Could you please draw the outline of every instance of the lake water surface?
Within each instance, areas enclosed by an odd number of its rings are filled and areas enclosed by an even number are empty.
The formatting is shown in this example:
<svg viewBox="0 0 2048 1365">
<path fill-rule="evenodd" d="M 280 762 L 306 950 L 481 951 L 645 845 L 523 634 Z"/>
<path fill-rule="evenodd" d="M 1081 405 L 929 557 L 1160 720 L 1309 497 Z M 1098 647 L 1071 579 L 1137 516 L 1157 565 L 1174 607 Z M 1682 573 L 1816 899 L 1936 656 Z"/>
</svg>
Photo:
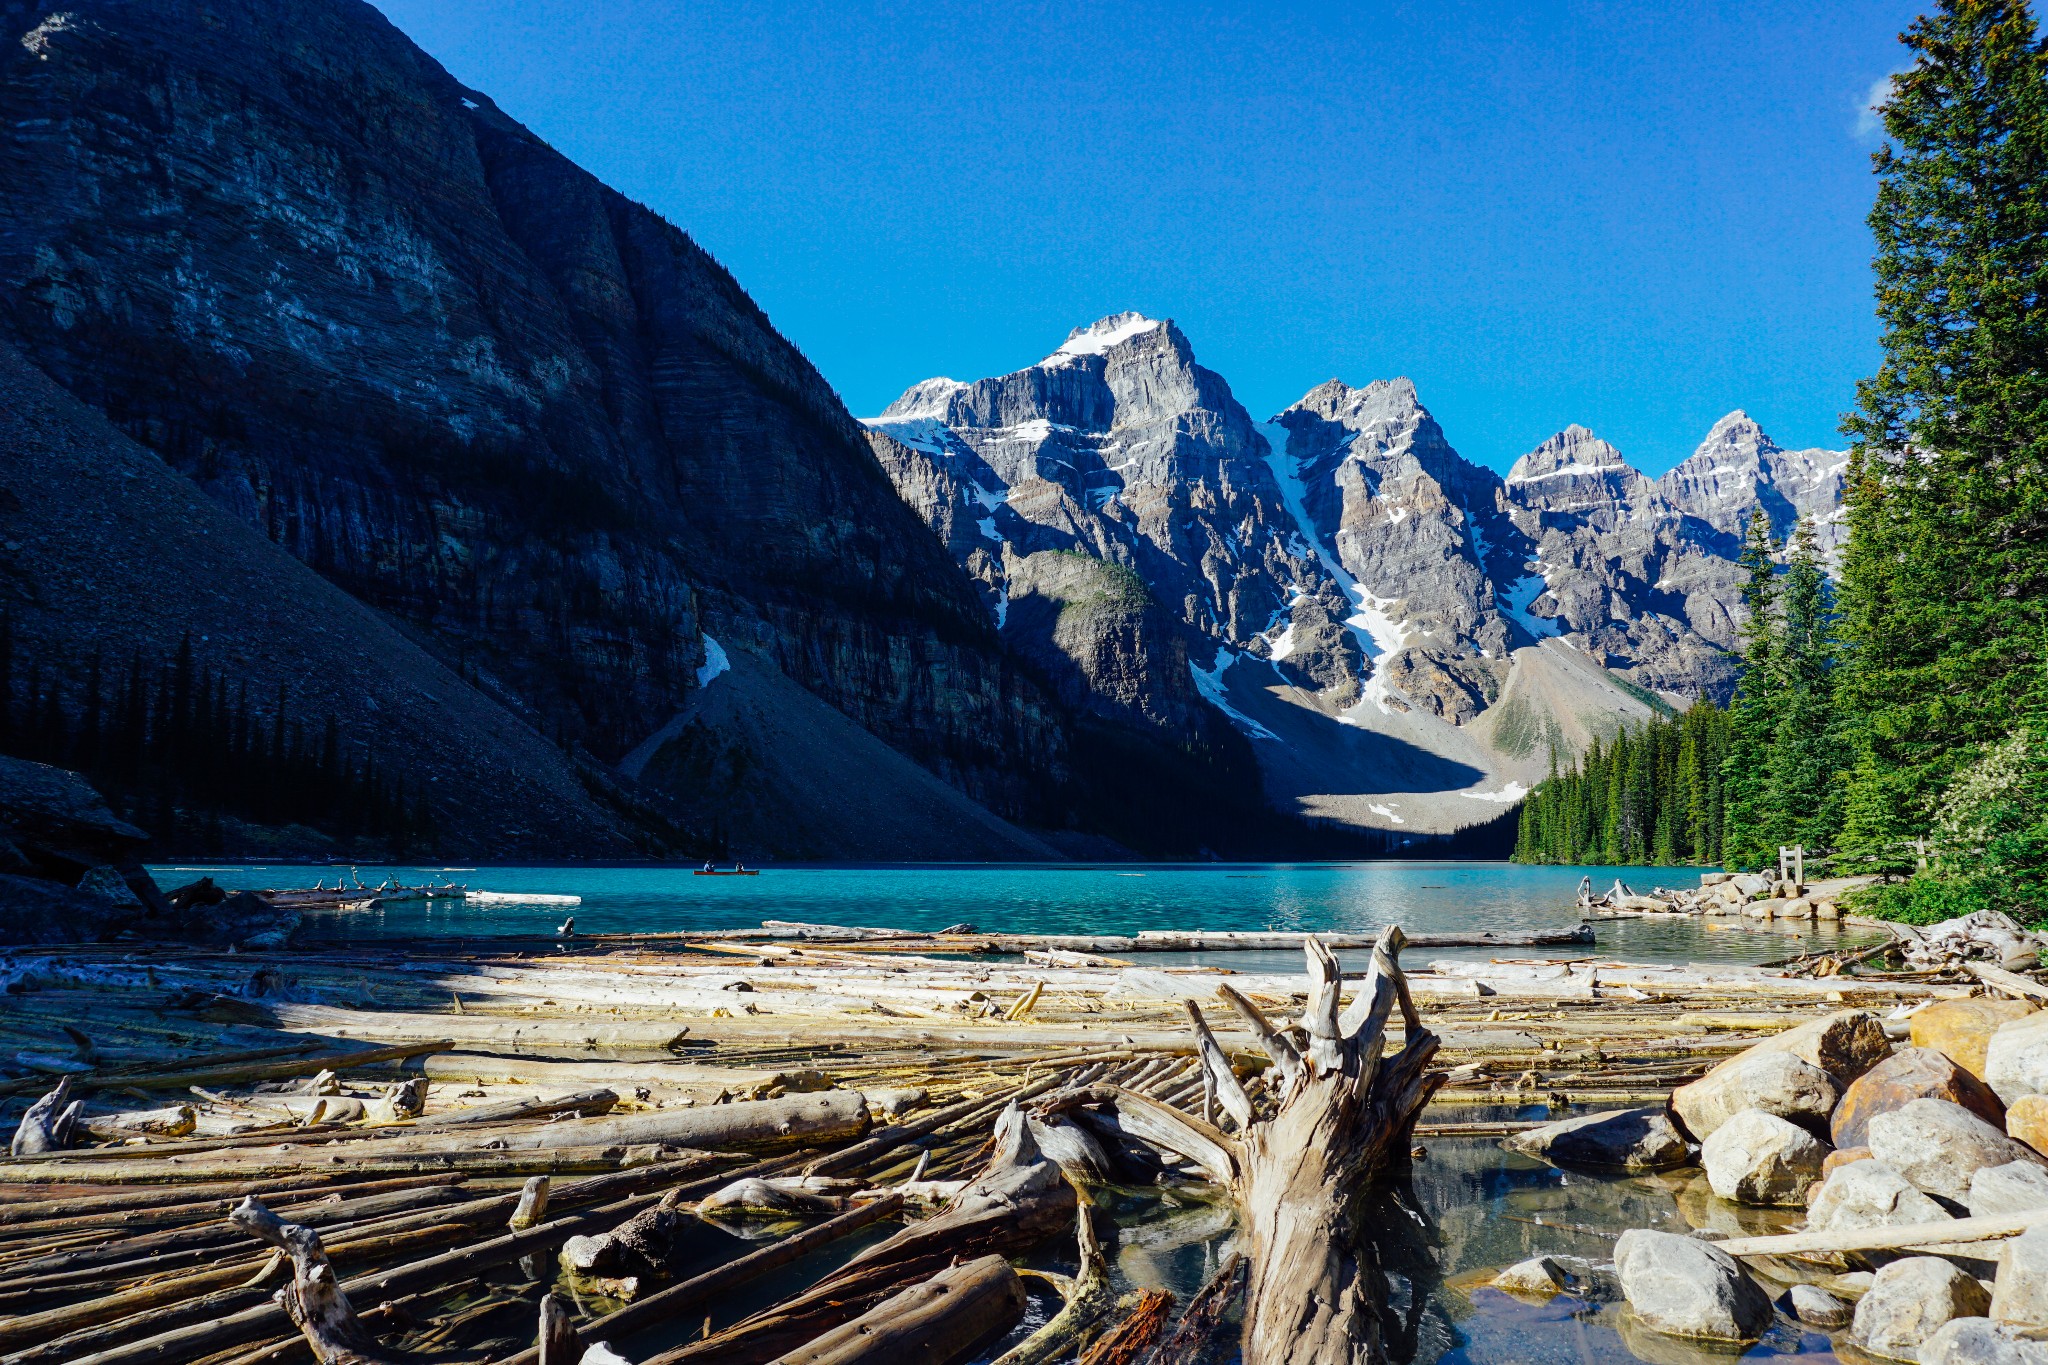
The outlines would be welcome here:
<svg viewBox="0 0 2048 1365">
<path fill-rule="evenodd" d="M 1577 924 L 1574 893 L 1583 875 L 1603 890 L 1618 877 L 1639 889 L 1696 884 L 1699 869 L 1536 867 L 1477 863 L 1375 862 L 1346 864 L 771 867 L 755 878 L 701 878 L 674 867 L 359 867 L 362 883 L 450 881 L 478 890 L 581 896 L 575 908 L 437 900 L 310 916 L 312 935 L 358 939 L 549 932 L 570 912 L 585 933 L 754 928 L 767 918 L 929 930 L 966 922 L 988 931 L 1124 934 L 1140 930 L 1372 930 L 1396 921 L 1412 932 L 1543 930 Z M 1639 1331 L 1616 1302 L 1562 1295 L 1547 1306 L 1522 1302 L 1483 1286 L 1492 1271 L 1537 1253 L 1607 1261 L 1614 1236 L 1631 1225 L 1682 1231 L 1699 1224 L 1751 1223 L 1759 1216 L 1715 1201 L 1694 1169 L 1657 1177 L 1607 1178 L 1562 1172 L 1478 1138 L 1432 1140 L 1428 1156 L 1383 1192 L 1383 1225 L 1402 1230 L 1388 1246 L 1390 1356 L 1415 1365 L 1508 1365 L 1650 1360 L 1669 1365 L 1717 1365 L 1734 1357 Z M 1688 919 L 1601 921 L 1594 948 L 1429 950 L 1421 959 L 1522 955 L 1654 961 L 1762 962 L 1801 950 L 1817 934 L 1857 936 L 1854 930 Z M 1119 1287 L 1164 1286 L 1185 1300 L 1214 1268 L 1234 1236 L 1227 1213 L 1143 1191 L 1109 1197 L 1121 1229 L 1110 1247 Z M 161 884 L 173 887 L 207 871 L 233 887 L 301 887 L 336 878 L 334 867 L 237 864 L 153 868 Z M 1829 1338 L 1783 1321 L 1743 1358 L 1833 1360 Z M 712 1315 L 725 1323 L 796 1288 L 794 1278 L 765 1280 L 734 1295 Z M 1238 968 L 1300 971 L 1298 953 L 1211 955 Z M 1445 1118 L 1552 1118 L 1541 1105 L 1493 1111 L 1462 1104 Z M 807 1281 L 859 1246 L 857 1240 L 807 1259 L 786 1273 Z M 682 1338 L 680 1325 L 621 1344 L 636 1358 Z M 1071 1251 L 1055 1243 L 1036 1263 L 1071 1270 Z M 1037 1300 L 1022 1333 L 1050 1308 Z M 1162 953 L 1149 962 L 1191 960 Z"/>
<path fill-rule="evenodd" d="M 688 868 L 637 866 L 359 867 L 354 874 L 366 885 L 450 881 L 475 890 L 581 896 L 574 908 L 443 900 L 404 902 L 376 910 L 317 914 L 309 928 L 317 936 L 353 938 L 548 933 L 570 912 L 584 933 L 757 928 L 766 918 L 932 931 L 965 922 L 983 931 L 1122 934 L 1145 930 L 1279 930 L 1369 932 L 1398 921 L 1408 932 L 1515 931 L 1567 928 L 1580 922 L 1573 897 L 1583 875 L 1603 890 L 1618 878 L 1639 889 L 1697 884 L 1699 868 L 1534 867 L 1502 863 L 1382 862 L 1297 864 L 772 866 L 756 877 L 698 877 Z M 1760 962 L 1797 952 L 1796 929 L 1760 930 L 1733 920 L 1688 919 L 1604 920 L 1593 949 L 1541 949 L 1542 957 L 1595 956 L 1632 961 Z M 240 864 L 155 868 L 159 882 L 170 887 L 208 871 L 228 885 L 283 888 L 333 882 L 345 868 Z M 1291 954 L 1230 954 L 1227 961 L 1247 969 L 1299 970 L 1299 957 Z M 1484 956 L 1501 950 L 1430 951 L 1430 957 Z"/>
</svg>

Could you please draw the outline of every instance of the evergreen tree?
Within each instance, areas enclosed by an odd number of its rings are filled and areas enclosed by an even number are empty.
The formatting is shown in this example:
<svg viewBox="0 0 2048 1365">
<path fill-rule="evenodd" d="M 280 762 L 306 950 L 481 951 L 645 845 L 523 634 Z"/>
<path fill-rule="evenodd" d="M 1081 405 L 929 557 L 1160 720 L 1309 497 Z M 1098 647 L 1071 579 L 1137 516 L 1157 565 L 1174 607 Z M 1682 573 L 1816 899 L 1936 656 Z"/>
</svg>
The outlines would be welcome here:
<svg viewBox="0 0 2048 1365">
<path fill-rule="evenodd" d="M 1776 549 L 1765 513 L 1759 507 L 1752 512 L 1739 564 L 1746 576 L 1740 595 L 1747 615 L 1741 630 L 1741 673 L 1729 715 L 1729 740 L 1723 764 L 1724 812 L 1723 854 L 1729 865 L 1747 868 L 1776 857 L 1776 843 L 1772 840 L 1770 765 L 1777 732 L 1782 674 L 1777 662 L 1780 631 L 1777 616 Z"/>
<path fill-rule="evenodd" d="M 1558 864 L 1713 863 L 1718 859 L 1722 805 L 1722 758 L 1727 746 L 1728 714 L 1703 701 L 1679 717 L 1653 720 L 1636 730 L 1624 730 L 1604 741 L 1595 737 L 1573 767 L 1562 767 L 1553 749 L 1548 776 L 1525 800 L 1518 818 L 1514 861 Z"/>
<path fill-rule="evenodd" d="M 1840 730 L 1834 704 L 1836 667 L 1835 616 L 1830 587 L 1811 525 L 1802 521 L 1795 534 L 1787 570 L 1779 590 L 1780 614 L 1772 689 L 1775 723 L 1770 739 L 1764 800 L 1765 836 L 1773 844 L 1804 844 L 1810 851 L 1834 847 L 1839 829 L 1843 761 Z"/>
<path fill-rule="evenodd" d="M 1854 763 L 1844 800 L 1844 844 L 1878 866 L 1911 866 L 1903 841 L 1934 834 L 1947 788 L 2008 739 L 2028 728 L 2021 717 L 2042 715 L 2048 603 L 2048 58 L 2025 0 L 1943 0 L 1904 35 L 1916 57 L 1882 110 L 1889 142 L 1875 157 L 1880 186 L 1872 217 L 1884 359 L 1876 375 L 1859 385 L 1857 410 L 1844 423 L 1854 441 L 1847 490 L 1850 536 L 1843 567 L 1843 710 L 1853 718 Z M 2007 821 L 2029 821 L 2008 803 Z"/>
</svg>

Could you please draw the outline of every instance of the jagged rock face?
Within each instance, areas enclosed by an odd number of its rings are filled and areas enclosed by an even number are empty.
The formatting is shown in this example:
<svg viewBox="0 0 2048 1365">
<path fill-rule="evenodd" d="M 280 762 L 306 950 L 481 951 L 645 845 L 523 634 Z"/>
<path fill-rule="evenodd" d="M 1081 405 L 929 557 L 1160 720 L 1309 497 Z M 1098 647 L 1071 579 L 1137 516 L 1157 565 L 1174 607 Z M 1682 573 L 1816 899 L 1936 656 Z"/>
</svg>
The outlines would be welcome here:
<svg viewBox="0 0 2048 1365">
<path fill-rule="evenodd" d="M 1095 697 L 1083 705 L 1189 734 L 1209 723 L 1188 690 L 1190 654 L 1201 664 L 1222 648 L 1268 654 L 1295 590 L 1313 595 L 1327 586 L 1314 563 L 1288 548 L 1289 518 L 1260 455 L 1261 438 L 1220 377 L 1198 365 L 1176 325 L 1131 313 L 1077 329 L 1055 353 L 1025 370 L 968 384 L 938 378 L 917 384 L 868 424 L 877 453 L 905 498 L 933 526 L 961 564 L 986 586 L 990 608 L 1005 638 L 1058 673 L 1083 680 Z M 1046 556 L 1077 553 L 1134 572 L 1157 613 L 1140 612 L 1112 629 L 1101 614 L 1081 633 L 1052 638 L 1052 626 L 1072 613 L 1022 609 L 1025 595 L 1042 594 Z"/>
<path fill-rule="evenodd" d="M 1845 455 L 1823 450 L 1784 452 L 1740 410 L 1718 421 L 1694 455 L 1655 481 L 1628 466 L 1617 450 L 1582 427 L 1572 426 L 1517 461 L 1504 483 L 1505 507 L 1533 552 L 1530 608 L 1607 663 L 1654 690 L 1726 699 L 1735 677 L 1729 649 L 1738 641 L 1741 574 L 1736 565 L 1748 517 L 1762 506 L 1782 541 L 1802 518 L 1814 522 L 1824 552 L 1838 552 L 1842 533 L 1840 513 Z"/>
<path fill-rule="evenodd" d="M 1083 554 L 1064 551 L 1043 551 L 1009 560 L 1007 578 L 1012 639 L 1044 668 L 1069 706 L 1113 721 L 1155 727 L 1177 734 L 1199 735 L 1211 726 L 1190 673 L 1186 643 L 1173 618 L 1157 606 L 1142 579 L 1130 569 Z"/>
<path fill-rule="evenodd" d="M 1064 745 L 1055 715 L 1003 657 L 970 588 L 901 502 L 832 390 L 718 264 L 679 230 L 601 185 L 443 70 L 357 0 L 83 0 L 63 7 L 9 0 L 0 81 L 0 322 L 35 363 L 333 582 L 408 622 L 443 656 L 542 728 L 614 760 L 690 701 L 706 626 L 729 644 L 760 649 L 805 686 L 971 791 L 1016 814 L 1058 778 Z"/>
<path fill-rule="evenodd" d="M 1522 458 L 1505 479 L 1460 457 L 1405 378 L 1352 387 L 1332 379 L 1266 423 L 1253 424 L 1172 323 L 1121 313 L 1080 329 L 1040 365 L 974 384 L 939 378 L 916 384 L 869 425 L 871 440 L 899 490 L 979 583 L 1006 639 L 1037 662 L 1072 703 L 1095 714 L 1186 733 L 1182 655 L 1201 693 L 1253 741 L 1275 795 L 1321 817 L 1364 788 L 1419 798 L 1363 807 L 1392 824 L 1483 814 L 1472 802 L 1504 802 L 1540 776 L 1547 752 L 1652 714 L 1645 687 L 1677 697 L 1729 695 L 1739 610 L 1741 531 L 1751 508 L 1764 505 L 1782 537 L 1800 516 L 1828 520 L 1839 508 L 1841 458 L 1826 451 L 1784 452 L 1740 412 L 1717 424 L 1696 456 L 1652 481 L 1586 428 L 1573 425 Z M 1084 555 L 1133 571 L 1178 634 L 1179 652 L 1135 616 L 1074 633 L 1051 610 L 1025 609 L 1022 569 L 1055 551 Z M 1598 667 L 1570 666 L 1558 648 L 1589 654 Z"/>
<path fill-rule="evenodd" d="M 1353 596 L 1359 653 L 1378 660 L 1378 698 L 1398 707 L 1411 705 L 1459 725 L 1476 716 L 1497 694 L 1498 680 L 1485 662 L 1504 658 L 1511 645 L 1530 643 L 1499 612 L 1492 577 L 1512 553 L 1513 528 L 1497 506 L 1498 477 L 1458 457 L 1405 378 L 1354 389 L 1333 379 L 1315 389 L 1264 427 L 1270 463 L 1303 512 L 1301 535 Z"/>
</svg>

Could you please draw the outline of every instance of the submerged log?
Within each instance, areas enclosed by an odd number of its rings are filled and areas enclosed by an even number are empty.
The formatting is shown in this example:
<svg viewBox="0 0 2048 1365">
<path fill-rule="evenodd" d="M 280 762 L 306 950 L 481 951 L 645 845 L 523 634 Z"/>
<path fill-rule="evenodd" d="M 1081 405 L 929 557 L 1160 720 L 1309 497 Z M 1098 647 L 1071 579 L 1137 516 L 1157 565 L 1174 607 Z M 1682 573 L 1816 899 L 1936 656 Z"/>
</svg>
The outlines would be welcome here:
<svg viewBox="0 0 2048 1365">
<path fill-rule="evenodd" d="M 948 1269 L 880 1303 L 866 1313 L 777 1358 L 774 1365 L 952 1365 L 1013 1326 L 1022 1316 L 1026 1298 L 1021 1279 L 1002 1255 L 988 1255 Z"/>
<path fill-rule="evenodd" d="M 1059 1313 L 995 1361 L 993 1365 L 1042 1365 L 1070 1354 L 1076 1342 L 1115 1306 L 1115 1296 L 1110 1286 L 1107 1261 L 1094 1227 L 1092 1205 L 1084 1198 L 1079 1201 L 1077 1221 L 1080 1264 L 1079 1275 L 1063 1293 L 1064 1303 Z"/>
<path fill-rule="evenodd" d="M 1197 1365 L 1204 1360 L 1224 1331 L 1226 1316 L 1244 1290 L 1247 1264 L 1243 1256 L 1233 1251 L 1190 1303 L 1171 1334 L 1143 1357 L 1142 1365 Z"/>
<path fill-rule="evenodd" d="M 1119 1306 L 1125 1310 L 1124 1317 L 1081 1355 L 1078 1365 L 1136 1365 L 1151 1358 L 1151 1350 L 1164 1334 L 1174 1299 L 1172 1293 L 1162 1290 L 1141 1290 L 1125 1297 Z"/>
</svg>

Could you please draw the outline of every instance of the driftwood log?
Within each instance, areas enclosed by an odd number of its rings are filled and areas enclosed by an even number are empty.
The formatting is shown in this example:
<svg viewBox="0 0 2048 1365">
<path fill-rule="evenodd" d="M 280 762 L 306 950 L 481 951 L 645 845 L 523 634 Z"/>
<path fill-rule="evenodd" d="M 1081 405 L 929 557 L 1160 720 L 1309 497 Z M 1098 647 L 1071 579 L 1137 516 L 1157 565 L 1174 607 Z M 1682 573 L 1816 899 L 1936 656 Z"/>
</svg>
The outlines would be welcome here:
<svg viewBox="0 0 2048 1365">
<path fill-rule="evenodd" d="M 888 1298 L 864 1314 L 777 1358 L 774 1365 L 949 1365 L 968 1356 L 974 1348 L 1007 1332 L 1022 1316 L 1026 1298 L 1021 1279 L 1003 1256 L 991 1254 L 945 1269 L 928 1280 Z"/>
<path fill-rule="evenodd" d="M 10 1155 L 23 1156 L 62 1151 L 68 1148 L 83 1109 L 82 1101 L 70 1101 L 72 1078 L 67 1074 L 59 1080 L 55 1088 L 34 1102 L 22 1117 L 10 1146 Z"/>
<path fill-rule="evenodd" d="M 1047 1240 L 1074 1217 L 1077 1196 L 1058 1166 L 1037 1150 L 1023 1112 L 1012 1104 L 996 1124 L 995 1151 L 982 1173 L 939 1213 L 867 1248 L 804 1292 L 714 1334 L 653 1358 L 645 1365 L 680 1365 L 684 1362 L 715 1362 L 719 1365 L 764 1365 L 846 1323 L 911 1282 L 926 1281 L 959 1260 L 1020 1253 Z"/>
<path fill-rule="evenodd" d="M 1112 1086 L 1087 1086 L 1048 1099 L 1046 1111 L 1106 1102 L 1122 1135 L 1175 1155 L 1230 1191 L 1239 1207 L 1244 1252 L 1250 1267 L 1243 1339 L 1244 1365 L 1367 1365 L 1380 1359 L 1377 1268 L 1360 1215 L 1374 1178 L 1393 1155 L 1404 1154 L 1414 1121 L 1444 1077 L 1427 1071 L 1439 1042 L 1420 1022 L 1397 961 L 1405 940 L 1398 926 L 1385 930 L 1374 947 L 1370 974 L 1349 1008 L 1340 1008 L 1342 975 L 1332 954 L 1313 936 L 1305 941 L 1312 989 L 1298 1028 L 1281 1031 L 1247 998 L 1224 984 L 1217 994 L 1244 1017 L 1272 1061 L 1270 1113 L 1259 1113 L 1196 1005 L 1186 1004 L 1210 1089 L 1234 1132 L 1230 1133 L 1154 1099 Z M 1387 1025 L 1398 1006 L 1406 1033 L 1401 1051 L 1385 1056 Z"/>
<path fill-rule="evenodd" d="M 972 947 L 989 952 L 1020 954 L 1027 951 L 1061 951 L 1088 954 L 1121 954 L 1151 952 L 1299 951 L 1312 939 L 1333 950 L 1371 948 L 1378 935 L 1273 931 L 1142 931 L 1133 935 L 1090 935 L 979 933 L 964 925 L 932 933 L 771 920 L 759 931 L 724 931 L 676 935 L 687 940 L 783 939 L 889 949 L 941 946 L 949 948 Z M 1596 933 L 1588 923 L 1561 930 L 1420 934 L 1406 940 L 1410 946 L 1423 948 L 1591 945 Z"/>
</svg>

